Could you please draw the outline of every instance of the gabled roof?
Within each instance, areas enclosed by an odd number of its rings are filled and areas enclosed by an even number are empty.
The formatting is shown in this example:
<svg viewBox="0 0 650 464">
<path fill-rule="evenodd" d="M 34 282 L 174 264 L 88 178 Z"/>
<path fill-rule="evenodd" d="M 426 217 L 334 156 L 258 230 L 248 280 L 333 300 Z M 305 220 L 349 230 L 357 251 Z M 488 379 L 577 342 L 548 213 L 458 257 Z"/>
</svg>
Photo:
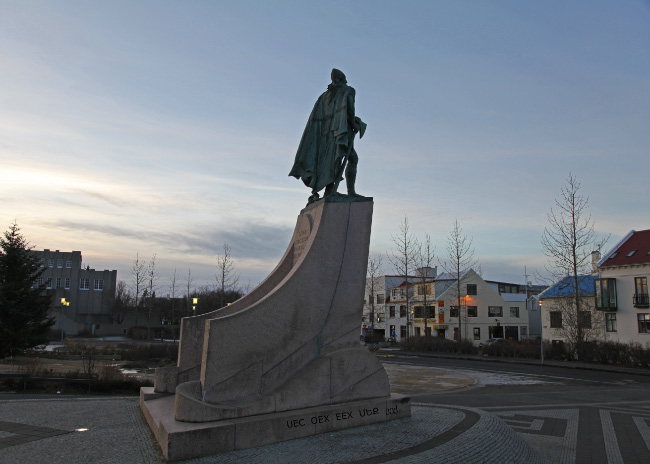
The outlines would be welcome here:
<svg viewBox="0 0 650 464">
<path fill-rule="evenodd" d="M 457 274 L 444 272 L 439 275 L 435 278 L 436 281 L 453 280 L 457 280 Z M 461 280 L 462 279 L 471 269 L 467 269 L 469 270 L 462 271 L 460 275 Z"/>
<path fill-rule="evenodd" d="M 603 257 L 598 263 L 599 267 L 622 266 L 633 264 L 650 264 L 650 229 L 639 231 L 632 230 L 607 253 Z"/>
<path fill-rule="evenodd" d="M 571 276 L 567 276 L 548 288 L 539 295 L 540 298 L 553 298 L 575 296 L 574 285 L 574 278 Z M 578 277 L 578 283 L 579 295 L 584 296 L 594 296 L 594 281 L 599 277 L 591 275 L 582 275 Z"/>
</svg>

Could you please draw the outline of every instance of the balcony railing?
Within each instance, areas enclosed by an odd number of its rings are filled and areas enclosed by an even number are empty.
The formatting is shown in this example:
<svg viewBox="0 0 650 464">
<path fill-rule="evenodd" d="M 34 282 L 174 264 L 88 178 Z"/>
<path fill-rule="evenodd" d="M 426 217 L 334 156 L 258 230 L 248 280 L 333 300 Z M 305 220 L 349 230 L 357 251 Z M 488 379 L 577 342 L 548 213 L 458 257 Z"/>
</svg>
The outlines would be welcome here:
<svg viewBox="0 0 650 464">
<path fill-rule="evenodd" d="M 648 294 L 635 294 L 633 297 L 633 301 L 634 307 L 639 308 L 649 308 L 650 306 L 650 299 Z"/>
</svg>

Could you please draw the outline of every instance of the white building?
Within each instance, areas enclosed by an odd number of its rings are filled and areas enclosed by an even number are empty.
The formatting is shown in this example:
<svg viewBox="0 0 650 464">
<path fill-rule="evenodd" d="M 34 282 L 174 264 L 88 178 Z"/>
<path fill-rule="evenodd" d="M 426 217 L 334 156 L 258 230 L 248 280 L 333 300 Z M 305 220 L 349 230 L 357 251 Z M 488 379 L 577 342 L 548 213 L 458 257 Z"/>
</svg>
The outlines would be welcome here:
<svg viewBox="0 0 650 464">
<path fill-rule="evenodd" d="M 650 342 L 650 305 L 648 287 L 648 278 L 650 274 L 650 230 L 636 231 L 632 230 L 606 254 L 598 261 L 599 277 L 595 282 L 595 304 L 597 309 L 604 312 L 604 333 L 606 339 L 623 342 L 638 342 L 644 344 Z"/>
<path fill-rule="evenodd" d="M 602 314 L 595 310 L 594 283 L 598 277 L 594 275 L 579 275 L 578 280 L 578 296 L 580 300 L 580 315 L 576 314 L 575 303 L 575 278 L 568 276 L 559 280 L 539 295 L 542 312 L 543 339 L 555 343 L 563 343 L 577 339 L 577 326 L 579 321 L 584 340 L 590 340 L 601 339 L 604 331 Z"/>
<path fill-rule="evenodd" d="M 500 337 L 518 340 L 530 338 L 529 324 L 532 313 L 536 318 L 539 327 L 539 310 L 529 311 L 528 297 L 540 291 L 539 287 L 527 289 L 525 285 L 483 280 L 473 269 L 463 273 L 460 280 L 461 298 L 458 306 L 456 278 L 449 274 L 439 275 L 432 269 L 425 274 L 409 276 L 408 284 L 402 276 L 381 276 L 374 280 L 374 292 L 370 292 L 371 282 L 368 278 L 362 326 L 362 336 L 369 335 L 372 328 L 376 335 L 392 338 L 398 341 L 408 335 L 407 312 L 410 312 L 412 323 L 411 335 L 430 335 L 451 338 L 457 336 L 459 315 L 461 319 L 463 339 L 468 339 L 478 344 L 490 338 Z M 371 322 L 373 304 L 375 320 Z M 407 292 L 409 297 L 408 306 L 406 298 Z"/>
<path fill-rule="evenodd" d="M 437 314 L 439 323 L 433 330 L 445 330 L 445 336 L 457 338 L 459 318 L 461 323 L 462 338 L 472 340 L 475 344 L 479 344 L 491 338 L 504 338 L 512 340 L 529 339 L 529 312 L 527 306 L 527 298 L 525 285 L 483 280 L 474 270 L 470 270 L 461 275 L 460 290 L 460 306 L 459 304 L 457 280 L 453 275 L 443 274 L 436 279 L 435 294 L 437 302 Z"/>
</svg>

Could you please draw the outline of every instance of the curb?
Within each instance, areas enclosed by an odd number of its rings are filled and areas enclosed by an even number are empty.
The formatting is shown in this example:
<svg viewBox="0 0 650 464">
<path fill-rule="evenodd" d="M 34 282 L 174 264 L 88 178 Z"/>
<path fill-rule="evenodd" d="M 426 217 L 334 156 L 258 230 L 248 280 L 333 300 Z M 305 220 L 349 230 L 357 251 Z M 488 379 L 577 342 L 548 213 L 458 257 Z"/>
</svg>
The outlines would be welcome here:
<svg viewBox="0 0 650 464">
<path fill-rule="evenodd" d="M 468 355 L 462 355 L 438 353 L 414 352 L 401 350 L 379 349 L 376 353 L 392 353 L 401 355 L 421 357 L 449 359 L 489 362 L 511 364 L 518 364 L 565 368 L 570 369 L 587 370 L 605 372 L 614 372 L 624 374 L 646 376 L 650 376 L 650 369 L 646 368 L 634 368 L 582 363 L 571 361 L 546 361 L 542 363 L 538 360 L 531 360 L 523 358 L 509 358 Z"/>
</svg>

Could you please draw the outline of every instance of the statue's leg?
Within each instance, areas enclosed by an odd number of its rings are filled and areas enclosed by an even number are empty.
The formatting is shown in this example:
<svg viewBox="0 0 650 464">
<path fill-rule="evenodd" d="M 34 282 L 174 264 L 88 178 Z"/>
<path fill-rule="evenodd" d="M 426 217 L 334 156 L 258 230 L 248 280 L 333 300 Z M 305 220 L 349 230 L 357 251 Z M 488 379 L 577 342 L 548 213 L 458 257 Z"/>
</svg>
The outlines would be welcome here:
<svg viewBox="0 0 650 464">
<path fill-rule="evenodd" d="M 348 195 L 353 196 L 358 196 L 355 190 L 355 184 L 357 172 L 358 156 L 354 150 L 353 150 L 349 157 L 347 166 L 345 172 L 345 176 Z"/>
</svg>

